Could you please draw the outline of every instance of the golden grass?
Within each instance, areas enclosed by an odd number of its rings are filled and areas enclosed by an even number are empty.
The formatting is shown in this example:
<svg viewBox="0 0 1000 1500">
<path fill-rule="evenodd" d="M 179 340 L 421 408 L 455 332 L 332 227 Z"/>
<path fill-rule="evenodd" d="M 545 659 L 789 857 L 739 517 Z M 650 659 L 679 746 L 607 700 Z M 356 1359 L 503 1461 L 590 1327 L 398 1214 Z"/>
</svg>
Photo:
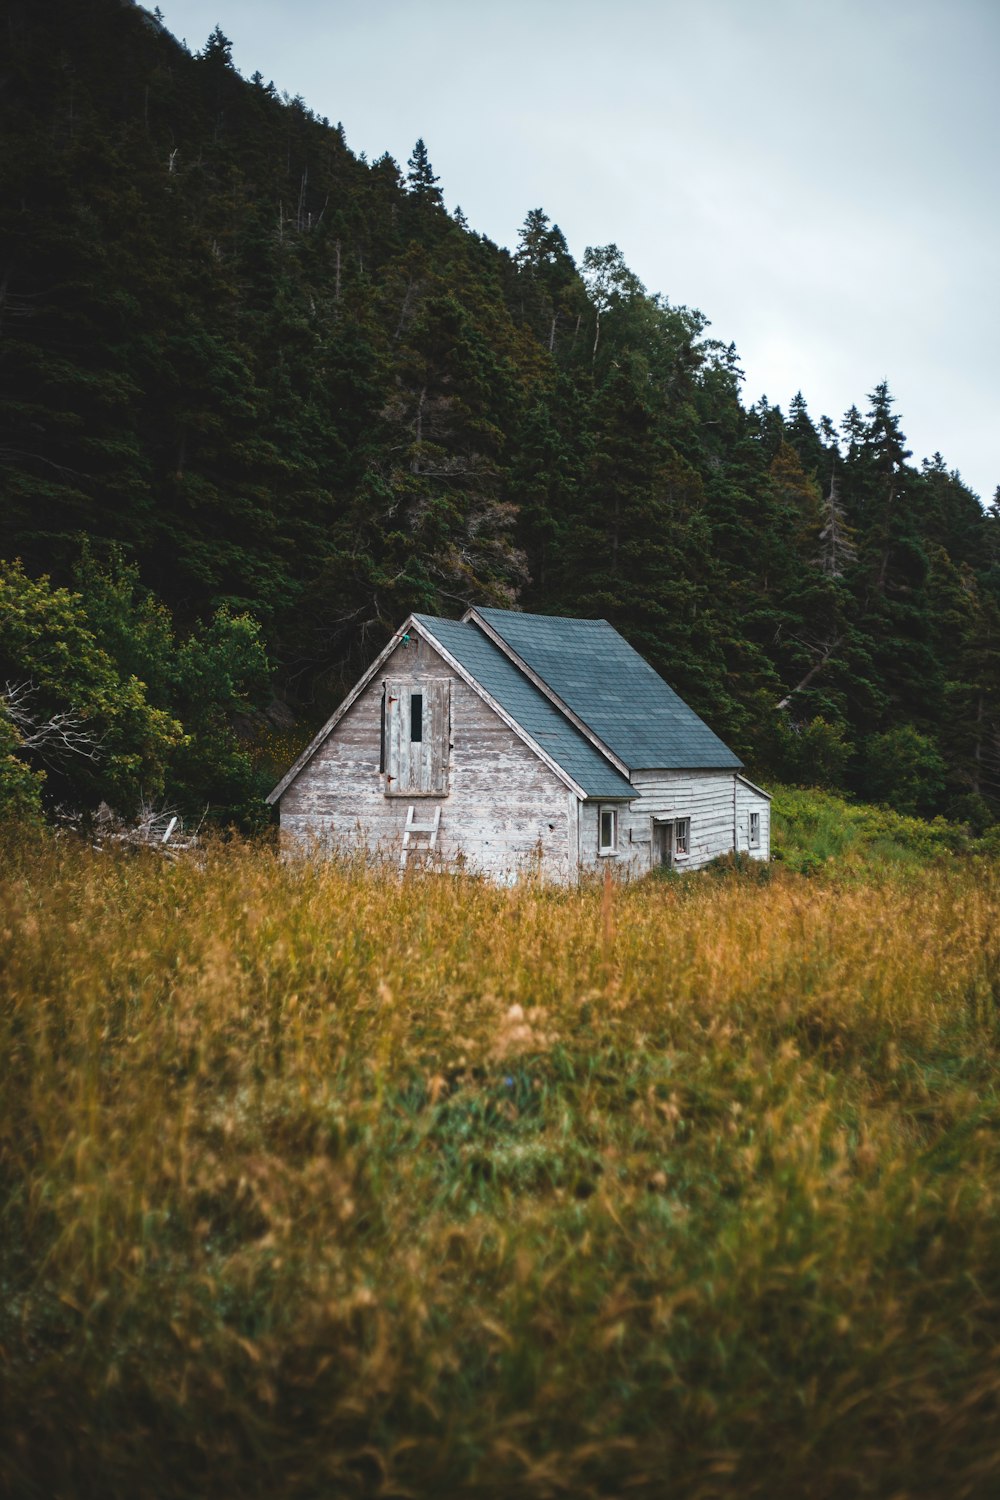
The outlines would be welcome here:
<svg viewBox="0 0 1000 1500">
<path fill-rule="evenodd" d="M 1000 1030 L 1000 879 L 983 861 L 850 885 L 780 873 L 770 883 L 707 877 L 608 891 L 494 890 L 470 880 L 414 876 L 400 883 L 350 865 L 281 865 L 267 849 L 220 844 L 198 864 L 99 854 L 52 840 L 6 850 L 0 892 L 0 1491 L 22 1496 L 619 1495 L 993 1496 L 1000 1491 Z"/>
</svg>

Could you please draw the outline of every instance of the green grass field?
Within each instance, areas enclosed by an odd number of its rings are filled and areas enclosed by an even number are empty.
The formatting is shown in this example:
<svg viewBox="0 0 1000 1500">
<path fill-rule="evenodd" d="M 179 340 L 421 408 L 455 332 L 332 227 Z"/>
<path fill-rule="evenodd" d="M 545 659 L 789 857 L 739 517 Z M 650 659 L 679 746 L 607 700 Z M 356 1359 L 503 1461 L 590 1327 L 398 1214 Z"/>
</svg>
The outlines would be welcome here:
<svg viewBox="0 0 1000 1500">
<path fill-rule="evenodd" d="M 429 875 L 394 881 L 349 865 L 282 865 L 268 848 L 219 844 L 196 862 L 93 852 L 67 840 L 7 842 L 0 884 L 0 1493 L 19 1497 L 636 1496 L 995 1497 L 1000 1484 L 1000 870 L 947 829 L 929 850 L 882 814 L 831 861 L 816 841 L 837 810 L 793 792 L 779 800 L 779 860 L 765 872 L 733 870 L 606 890 L 492 889 L 470 880 Z"/>
</svg>

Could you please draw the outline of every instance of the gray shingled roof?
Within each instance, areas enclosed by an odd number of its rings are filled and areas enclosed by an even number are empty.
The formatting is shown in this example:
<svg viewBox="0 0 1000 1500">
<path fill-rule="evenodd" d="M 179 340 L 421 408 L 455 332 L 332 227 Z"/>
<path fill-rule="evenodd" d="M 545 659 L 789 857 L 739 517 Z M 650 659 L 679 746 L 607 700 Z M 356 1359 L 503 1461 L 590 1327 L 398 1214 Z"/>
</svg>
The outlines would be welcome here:
<svg viewBox="0 0 1000 1500">
<path fill-rule="evenodd" d="M 631 769 L 739 768 L 742 762 L 607 621 L 554 617 L 485 608 L 476 611 L 531 670 Z"/>
<path fill-rule="evenodd" d="M 413 618 L 456 659 L 533 739 L 571 776 L 589 798 L 612 799 L 634 798 L 638 792 L 491 640 L 474 624 L 417 614 Z"/>
</svg>

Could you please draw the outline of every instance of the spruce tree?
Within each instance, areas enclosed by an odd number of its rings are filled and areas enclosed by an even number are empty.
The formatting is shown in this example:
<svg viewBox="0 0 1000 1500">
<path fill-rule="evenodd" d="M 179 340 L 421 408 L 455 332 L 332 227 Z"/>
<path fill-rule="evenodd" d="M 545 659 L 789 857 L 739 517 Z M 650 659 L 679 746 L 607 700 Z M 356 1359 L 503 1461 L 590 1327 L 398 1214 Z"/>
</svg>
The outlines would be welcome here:
<svg viewBox="0 0 1000 1500">
<path fill-rule="evenodd" d="M 409 193 L 423 205 L 439 207 L 443 207 L 443 197 L 437 185 L 440 179 L 434 174 L 430 163 L 426 146 L 422 138 L 418 138 L 407 164 L 408 168 L 406 181 Z"/>
</svg>

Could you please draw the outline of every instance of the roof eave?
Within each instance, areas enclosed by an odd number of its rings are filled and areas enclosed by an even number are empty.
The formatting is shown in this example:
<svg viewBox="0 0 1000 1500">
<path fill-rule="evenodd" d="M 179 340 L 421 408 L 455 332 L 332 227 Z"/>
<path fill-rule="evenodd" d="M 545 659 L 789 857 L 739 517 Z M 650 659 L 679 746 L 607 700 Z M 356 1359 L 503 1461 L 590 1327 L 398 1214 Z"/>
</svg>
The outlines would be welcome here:
<svg viewBox="0 0 1000 1500">
<path fill-rule="evenodd" d="M 740 772 L 737 772 L 737 779 L 752 790 L 762 796 L 769 801 L 773 801 L 773 796 L 765 790 L 753 782 L 747 777 Z"/>
</svg>

